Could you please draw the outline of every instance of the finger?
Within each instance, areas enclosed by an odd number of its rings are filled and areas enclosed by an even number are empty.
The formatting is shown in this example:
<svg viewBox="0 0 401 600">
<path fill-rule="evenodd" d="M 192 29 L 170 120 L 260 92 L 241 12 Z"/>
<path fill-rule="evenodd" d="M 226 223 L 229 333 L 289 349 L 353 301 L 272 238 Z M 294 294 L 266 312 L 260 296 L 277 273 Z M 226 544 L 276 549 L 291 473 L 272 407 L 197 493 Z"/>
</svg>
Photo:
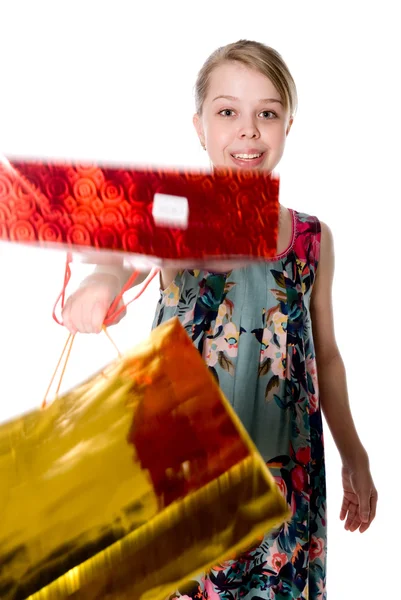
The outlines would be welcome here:
<svg viewBox="0 0 401 600">
<path fill-rule="evenodd" d="M 75 335 L 77 332 L 77 330 L 72 320 L 71 315 L 71 308 L 72 303 L 71 299 L 68 299 L 66 304 L 63 310 L 62 311 L 62 318 L 63 324 L 71 334 Z"/>
<path fill-rule="evenodd" d="M 370 526 L 370 524 L 371 522 L 367 523 L 362 523 L 359 530 L 361 532 L 359 533 L 364 533 Z"/>
<path fill-rule="evenodd" d="M 106 304 L 98 301 L 94 305 L 92 310 L 91 319 L 91 332 L 96 333 L 100 333 L 102 330 L 103 324 L 106 316 L 107 308 Z"/>
<path fill-rule="evenodd" d="M 350 529 L 351 525 L 355 518 L 357 514 L 357 508 L 355 504 L 350 503 L 347 518 L 345 525 L 345 529 L 348 530 Z"/>
<path fill-rule="evenodd" d="M 371 521 L 375 518 L 377 509 L 378 495 L 377 491 L 375 488 L 372 493 L 370 505 L 371 507 L 370 517 L 370 521 Z"/>
<path fill-rule="evenodd" d="M 353 532 L 357 530 L 361 525 L 362 524 L 358 510 L 349 528 L 349 531 Z"/>
<path fill-rule="evenodd" d="M 345 498 L 344 497 L 342 504 L 340 512 L 340 519 L 343 520 L 346 518 L 348 510 L 350 503 L 350 501 Z"/>
<path fill-rule="evenodd" d="M 97 333 L 101 328 L 102 323 L 100 323 L 100 328 L 98 321 L 101 320 L 102 306 L 104 303 L 97 297 L 94 294 L 93 297 L 87 298 L 86 297 L 86 301 L 82 301 L 81 308 L 82 319 L 82 323 L 83 329 L 85 333 Z"/>
<path fill-rule="evenodd" d="M 79 296 L 73 295 L 69 300 L 70 303 L 69 308 L 68 319 L 74 329 L 78 332 L 83 333 L 84 331 L 82 320 L 81 302 Z"/>
<path fill-rule="evenodd" d="M 367 490 L 363 490 L 358 494 L 359 508 L 359 515 L 362 523 L 368 523 L 370 515 L 370 508 L 371 490 L 370 488 Z"/>
<path fill-rule="evenodd" d="M 362 533 L 366 531 L 369 528 L 372 521 L 373 519 L 371 514 L 367 523 L 361 523 L 360 529 L 360 533 Z"/>
<path fill-rule="evenodd" d="M 81 299 L 79 306 L 79 321 L 81 326 L 80 331 L 83 333 L 91 333 L 91 313 L 93 304 L 91 300 L 88 296 L 85 301 L 85 298 Z"/>
<path fill-rule="evenodd" d="M 360 530 L 361 533 L 365 532 L 370 526 L 376 515 L 377 505 L 378 496 L 376 490 L 374 490 L 371 497 L 370 506 L 370 514 L 369 519 L 367 523 L 362 523 Z"/>
</svg>

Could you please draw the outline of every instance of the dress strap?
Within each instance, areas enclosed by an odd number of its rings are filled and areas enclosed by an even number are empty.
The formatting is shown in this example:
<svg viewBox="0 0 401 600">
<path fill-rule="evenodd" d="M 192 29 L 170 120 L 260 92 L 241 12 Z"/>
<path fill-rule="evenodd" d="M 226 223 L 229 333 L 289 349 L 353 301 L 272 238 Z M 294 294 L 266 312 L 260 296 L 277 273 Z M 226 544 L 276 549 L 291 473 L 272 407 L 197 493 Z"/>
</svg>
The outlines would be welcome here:
<svg viewBox="0 0 401 600">
<path fill-rule="evenodd" d="M 320 258 L 321 225 L 319 219 L 315 216 L 308 215 L 304 213 L 296 212 L 297 228 L 297 233 L 295 241 L 294 248 L 297 259 L 303 263 L 306 263 L 309 268 L 316 269 Z"/>
</svg>

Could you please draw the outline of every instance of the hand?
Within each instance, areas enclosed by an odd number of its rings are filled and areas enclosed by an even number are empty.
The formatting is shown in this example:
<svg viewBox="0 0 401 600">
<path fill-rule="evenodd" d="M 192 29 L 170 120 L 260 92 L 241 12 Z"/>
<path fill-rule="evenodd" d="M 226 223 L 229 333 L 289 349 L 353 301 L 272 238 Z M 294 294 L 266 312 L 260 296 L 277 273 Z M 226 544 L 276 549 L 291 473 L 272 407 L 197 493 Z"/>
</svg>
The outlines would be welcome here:
<svg viewBox="0 0 401 600">
<path fill-rule="evenodd" d="M 370 471 L 368 461 L 363 461 L 351 466 L 343 464 L 342 471 L 342 480 L 344 493 L 340 516 L 341 521 L 346 519 L 345 525 L 345 529 L 353 532 L 359 528 L 361 533 L 366 531 L 375 517 L 378 495 Z"/>
<path fill-rule="evenodd" d="M 62 316 L 65 327 L 73 334 L 78 332 L 83 333 L 97 333 L 101 332 L 105 318 L 114 299 L 120 291 L 121 285 L 119 280 L 116 276 L 104 273 L 98 273 L 88 277 L 77 291 L 69 297 L 63 309 Z M 125 308 L 112 324 L 118 323 L 126 313 Z M 122 300 L 116 310 L 118 310 L 125 305 Z"/>
</svg>

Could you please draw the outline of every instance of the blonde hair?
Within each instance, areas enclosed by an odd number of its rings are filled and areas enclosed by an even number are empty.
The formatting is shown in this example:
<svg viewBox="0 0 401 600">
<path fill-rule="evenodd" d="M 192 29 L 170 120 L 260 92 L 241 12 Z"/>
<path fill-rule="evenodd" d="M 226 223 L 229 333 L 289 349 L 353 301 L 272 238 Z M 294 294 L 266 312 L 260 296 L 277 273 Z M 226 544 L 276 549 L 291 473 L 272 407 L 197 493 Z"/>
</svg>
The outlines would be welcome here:
<svg viewBox="0 0 401 600">
<path fill-rule="evenodd" d="M 298 102 L 295 82 L 286 64 L 279 53 L 272 48 L 256 41 L 241 40 L 219 48 L 212 53 L 199 71 L 195 86 L 195 102 L 197 114 L 201 115 L 204 101 L 207 96 L 211 74 L 215 68 L 228 61 L 234 61 L 255 70 L 269 78 L 279 93 L 285 109 L 289 109 L 290 115 L 294 115 Z"/>
</svg>

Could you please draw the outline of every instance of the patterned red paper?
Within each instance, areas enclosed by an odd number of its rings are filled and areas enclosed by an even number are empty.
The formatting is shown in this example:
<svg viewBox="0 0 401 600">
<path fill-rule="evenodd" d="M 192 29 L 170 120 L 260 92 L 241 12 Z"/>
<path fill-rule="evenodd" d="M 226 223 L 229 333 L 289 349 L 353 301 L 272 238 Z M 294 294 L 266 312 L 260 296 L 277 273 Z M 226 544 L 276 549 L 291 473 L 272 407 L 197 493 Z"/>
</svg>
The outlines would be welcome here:
<svg viewBox="0 0 401 600">
<path fill-rule="evenodd" d="M 220 169 L 212 173 L 148 168 L 120 168 L 107 166 L 16 160 L 0 161 L 0 239 L 25 244 L 35 244 L 74 251 L 95 251 L 98 261 L 102 252 L 123 253 L 134 264 L 146 260 L 157 266 L 168 264 L 182 266 L 187 263 L 194 267 L 194 258 L 199 263 L 220 258 L 231 260 L 265 259 L 275 255 L 277 246 L 279 204 L 278 200 L 279 184 L 278 178 L 255 171 Z M 164 194 L 187 198 L 189 209 L 187 228 L 156 224 L 153 214 L 154 194 Z"/>
</svg>

